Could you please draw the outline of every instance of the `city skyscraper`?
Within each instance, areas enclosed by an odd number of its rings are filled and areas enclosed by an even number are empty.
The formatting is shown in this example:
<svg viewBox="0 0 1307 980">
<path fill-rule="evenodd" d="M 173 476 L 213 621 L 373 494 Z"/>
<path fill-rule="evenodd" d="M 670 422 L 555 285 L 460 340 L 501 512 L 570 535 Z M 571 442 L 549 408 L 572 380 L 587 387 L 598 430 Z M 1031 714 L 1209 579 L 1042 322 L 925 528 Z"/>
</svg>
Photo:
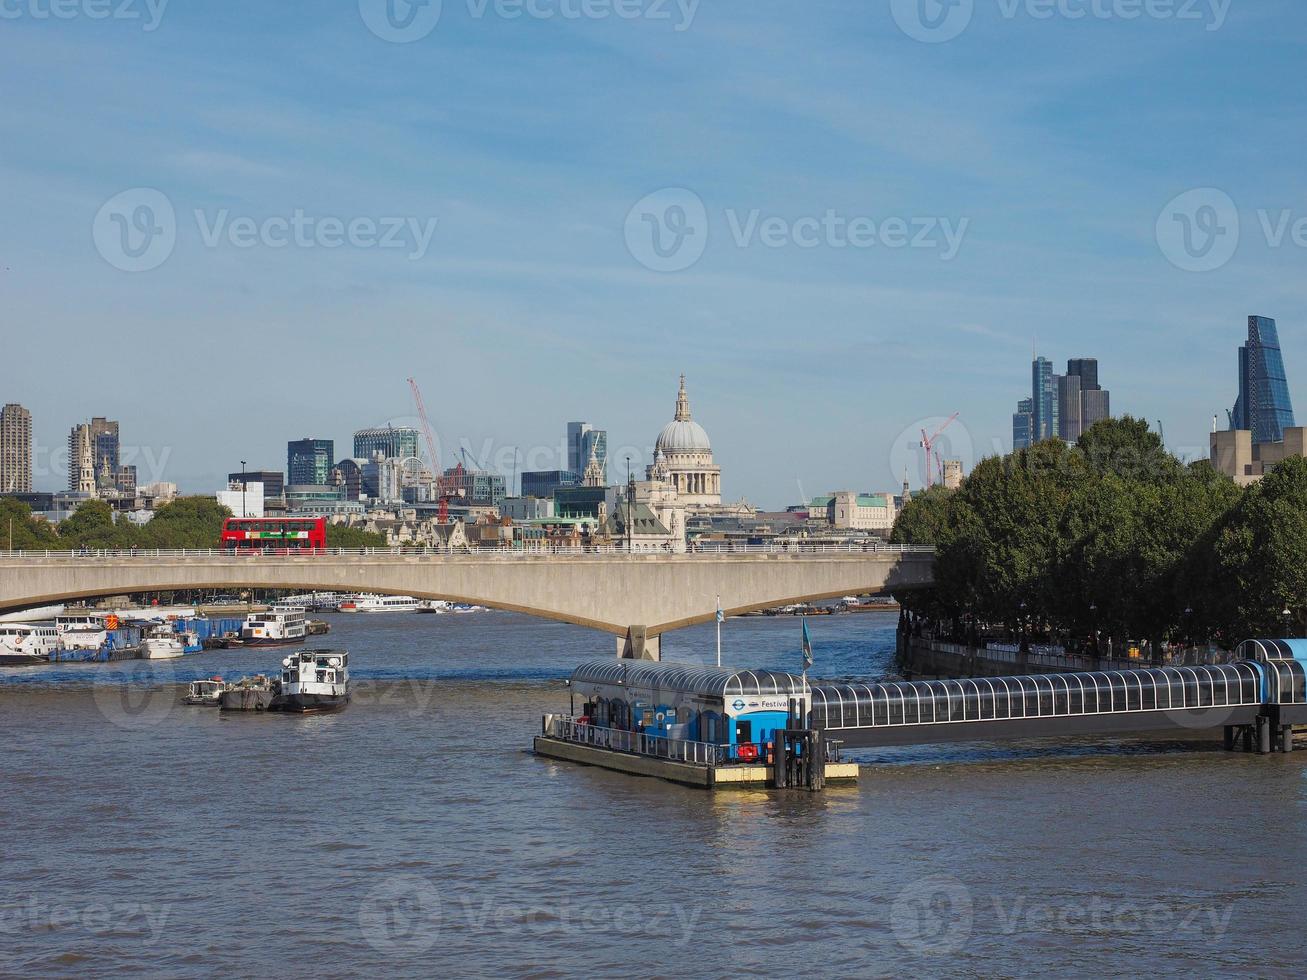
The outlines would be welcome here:
<svg viewBox="0 0 1307 980">
<path fill-rule="evenodd" d="M 28 493 L 32 491 L 32 421 L 30 412 L 20 404 L 10 403 L 0 409 L 0 493 Z"/>
<path fill-rule="evenodd" d="M 1080 378 L 1080 387 L 1082 391 L 1099 390 L 1098 373 L 1098 363 L 1096 358 L 1076 358 L 1068 360 L 1067 371 L 1067 376 L 1074 376 Z"/>
<path fill-rule="evenodd" d="M 388 426 L 358 430 L 353 434 L 353 458 L 363 460 L 370 460 L 377 451 L 389 459 L 407 459 L 417 457 L 420 434 L 416 428 Z"/>
<path fill-rule="evenodd" d="M 120 463 L 119 423 L 102 417 L 96 417 L 91 419 L 90 432 L 94 462 L 95 480 L 97 487 L 111 489 L 116 485 Z"/>
<path fill-rule="evenodd" d="M 1032 363 L 1033 442 L 1053 437 L 1058 433 L 1057 418 L 1057 390 L 1052 362 L 1039 355 Z"/>
<path fill-rule="evenodd" d="M 1027 447 L 1043 439 L 1057 438 L 1074 443 L 1093 423 L 1110 417 L 1110 393 L 1099 386 L 1097 360 L 1093 358 L 1076 358 L 1068 360 L 1066 375 L 1054 374 L 1052 361 L 1039 355 L 1032 361 L 1031 398 L 1020 400 L 1012 419 L 1013 450 Z"/>
<path fill-rule="evenodd" d="M 1012 417 L 1012 427 L 1013 449 L 1017 450 L 1027 448 L 1033 444 L 1034 425 L 1033 420 L 1033 400 L 1028 398 L 1018 401 L 1017 410 Z"/>
<path fill-rule="evenodd" d="M 1078 375 L 1069 374 L 1056 376 L 1058 400 L 1058 435 L 1063 441 L 1074 442 L 1079 439 L 1083 429 L 1082 394 L 1081 387 L 1082 378 Z"/>
<path fill-rule="evenodd" d="M 567 451 L 566 470 L 580 474 L 589 458 L 582 458 L 582 445 L 585 434 L 592 430 L 588 422 L 568 422 L 567 427 Z"/>
<path fill-rule="evenodd" d="M 577 474 L 583 474 L 593 454 L 602 470 L 605 484 L 607 480 L 607 430 L 596 429 L 586 422 L 569 422 L 567 426 L 567 470 Z"/>
<path fill-rule="evenodd" d="M 1296 427 L 1275 319 L 1255 315 L 1248 317 L 1248 340 L 1238 351 L 1238 375 L 1239 393 L 1233 409 L 1229 414 L 1231 430 L 1251 430 L 1253 443 L 1270 443 L 1283 441 L 1284 429 Z"/>
<path fill-rule="evenodd" d="M 330 472 L 333 466 L 334 456 L 334 440 L 306 438 L 288 442 L 287 457 L 287 485 L 327 485 L 330 481 Z"/>
<path fill-rule="evenodd" d="M 68 455 L 69 477 L 68 488 L 71 493 L 92 494 L 96 493 L 95 442 L 90 424 L 84 423 L 73 426 L 70 432 L 68 446 Z"/>
</svg>

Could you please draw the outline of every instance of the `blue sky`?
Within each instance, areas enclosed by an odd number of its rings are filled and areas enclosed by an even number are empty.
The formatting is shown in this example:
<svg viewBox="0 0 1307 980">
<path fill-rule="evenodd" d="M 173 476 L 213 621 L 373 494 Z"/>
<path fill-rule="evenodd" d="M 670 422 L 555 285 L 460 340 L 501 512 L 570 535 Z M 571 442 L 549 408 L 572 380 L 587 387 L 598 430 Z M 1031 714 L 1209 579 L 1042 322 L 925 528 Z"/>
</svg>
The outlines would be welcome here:
<svg viewBox="0 0 1307 980">
<path fill-rule="evenodd" d="M 957 37 L 911 37 L 917 1 L 815 3 L 582 0 L 444 0 L 438 22 L 400 2 L 385 22 L 384 0 L 268 4 L 73 0 L 54 18 L 48 0 L 7 0 L 0 11 L 0 214 L 0 316 L 6 351 L 0 394 L 33 410 L 41 486 L 62 485 L 57 459 L 72 423 L 99 414 L 118 418 L 143 472 L 202 492 L 240 465 L 282 467 L 287 438 L 334 437 L 343 456 L 353 429 L 413 415 L 405 377 L 417 376 L 441 439 L 503 464 L 515 445 L 550 469 L 570 418 L 607 426 L 614 457 L 645 453 L 674 408 L 677 374 L 687 373 L 695 416 L 711 433 L 728 496 L 775 507 L 835 488 L 892 488 L 922 425 L 959 411 L 951 451 L 972 460 L 1008 445 L 1013 403 L 1028 390 L 1031 349 L 1055 360 L 1096 355 L 1115 410 L 1163 420 L 1172 448 L 1203 455 L 1211 417 L 1233 404 L 1235 354 L 1250 312 L 1277 317 L 1299 415 L 1307 412 L 1307 223 L 1302 66 L 1307 10 L 1293 0 L 964 0 L 952 10 L 921 0 Z M 174 213 L 156 267 L 126 272 L 141 188 L 162 196 Z M 1222 242 L 1192 262 L 1175 253 L 1173 200 L 1199 188 L 1179 206 L 1221 221 Z M 400 44 L 378 36 L 411 12 L 427 34 Z M 283 231 L 298 215 L 312 228 L 296 243 Z M 333 248 L 332 218 L 359 231 Z"/>
</svg>

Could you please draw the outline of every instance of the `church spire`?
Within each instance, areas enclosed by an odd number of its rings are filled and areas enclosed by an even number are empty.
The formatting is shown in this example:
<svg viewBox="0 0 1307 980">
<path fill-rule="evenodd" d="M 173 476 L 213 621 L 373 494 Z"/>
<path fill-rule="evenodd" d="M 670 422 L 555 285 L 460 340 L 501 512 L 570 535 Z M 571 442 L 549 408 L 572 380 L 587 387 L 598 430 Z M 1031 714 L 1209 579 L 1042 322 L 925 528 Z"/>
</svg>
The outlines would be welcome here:
<svg viewBox="0 0 1307 980">
<path fill-rule="evenodd" d="M 686 379 L 684 374 L 680 375 L 680 385 L 675 416 L 675 421 L 687 421 L 691 420 L 691 414 L 686 387 Z"/>
</svg>

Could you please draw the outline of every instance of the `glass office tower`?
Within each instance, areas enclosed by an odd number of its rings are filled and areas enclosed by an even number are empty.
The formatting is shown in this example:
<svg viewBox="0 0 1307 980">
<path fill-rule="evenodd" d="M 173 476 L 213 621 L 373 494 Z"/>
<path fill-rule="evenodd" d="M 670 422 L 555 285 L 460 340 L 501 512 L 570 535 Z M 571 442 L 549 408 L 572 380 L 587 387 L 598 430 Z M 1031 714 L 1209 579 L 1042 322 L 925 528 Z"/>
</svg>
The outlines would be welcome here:
<svg viewBox="0 0 1307 980">
<path fill-rule="evenodd" d="M 287 465 L 287 484 L 296 485 L 325 485 L 329 483 L 329 475 L 333 465 L 334 441 L 329 439 L 304 439 L 288 442 Z"/>
<path fill-rule="evenodd" d="M 1239 350 L 1239 396 L 1230 415 L 1231 428 L 1235 430 L 1251 430 L 1253 443 L 1282 442 L 1285 428 L 1296 427 L 1275 319 L 1252 315 L 1248 319 L 1248 340 Z"/>
<path fill-rule="evenodd" d="M 1033 442 L 1057 436 L 1058 432 L 1058 410 L 1057 389 L 1052 362 L 1042 356 L 1036 358 L 1032 363 Z"/>
</svg>

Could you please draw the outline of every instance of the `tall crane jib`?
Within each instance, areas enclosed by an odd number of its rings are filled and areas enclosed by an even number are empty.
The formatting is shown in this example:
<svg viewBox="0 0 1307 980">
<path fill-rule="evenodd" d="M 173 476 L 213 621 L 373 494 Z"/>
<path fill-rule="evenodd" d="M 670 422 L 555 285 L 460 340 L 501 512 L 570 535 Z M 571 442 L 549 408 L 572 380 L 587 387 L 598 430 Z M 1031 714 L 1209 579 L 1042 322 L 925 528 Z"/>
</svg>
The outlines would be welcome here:
<svg viewBox="0 0 1307 980">
<path fill-rule="evenodd" d="M 411 389 L 435 479 L 439 496 L 439 509 L 437 519 L 439 523 L 446 523 L 448 519 L 448 499 L 441 475 L 440 458 L 435 435 L 425 408 L 420 389 L 415 379 L 410 377 L 407 381 Z"/>
</svg>

